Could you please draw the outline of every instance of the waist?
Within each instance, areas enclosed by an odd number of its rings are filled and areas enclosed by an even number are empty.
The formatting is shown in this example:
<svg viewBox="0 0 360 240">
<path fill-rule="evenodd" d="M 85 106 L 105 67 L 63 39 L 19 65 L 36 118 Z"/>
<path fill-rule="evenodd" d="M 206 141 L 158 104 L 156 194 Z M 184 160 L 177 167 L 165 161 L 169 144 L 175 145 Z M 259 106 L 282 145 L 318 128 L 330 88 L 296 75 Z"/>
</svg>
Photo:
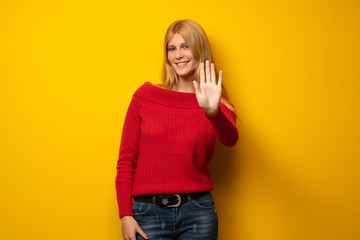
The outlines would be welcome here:
<svg viewBox="0 0 360 240">
<path fill-rule="evenodd" d="M 173 207 L 177 207 L 184 203 L 194 200 L 201 197 L 209 194 L 211 195 L 210 191 L 206 191 L 204 192 L 189 193 L 175 194 L 162 194 L 148 195 L 134 196 L 134 201 L 155 204 L 160 206 Z"/>
</svg>

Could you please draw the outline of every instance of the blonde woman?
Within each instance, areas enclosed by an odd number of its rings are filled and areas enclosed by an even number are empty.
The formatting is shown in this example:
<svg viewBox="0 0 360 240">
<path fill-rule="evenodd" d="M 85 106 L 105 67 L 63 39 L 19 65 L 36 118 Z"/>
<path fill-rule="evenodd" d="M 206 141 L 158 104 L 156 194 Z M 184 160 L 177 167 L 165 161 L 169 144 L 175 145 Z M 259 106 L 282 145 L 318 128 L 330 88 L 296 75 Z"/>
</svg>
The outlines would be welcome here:
<svg viewBox="0 0 360 240">
<path fill-rule="evenodd" d="M 221 143 L 227 146 L 234 146 L 238 139 L 238 133 L 233 105 L 222 97 L 222 71 L 217 75 L 209 43 L 203 28 L 193 20 L 186 19 L 173 22 L 166 32 L 164 44 L 164 60 L 163 83 L 159 86 L 146 82 L 136 90 L 130 103 L 124 123 L 117 166 L 116 187 L 123 236 L 124 240 L 143 239 L 213 240 L 218 238 L 218 219 L 213 199 L 210 192 L 214 188 L 208 168 L 214 152 L 216 138 Z"/>
</svg>

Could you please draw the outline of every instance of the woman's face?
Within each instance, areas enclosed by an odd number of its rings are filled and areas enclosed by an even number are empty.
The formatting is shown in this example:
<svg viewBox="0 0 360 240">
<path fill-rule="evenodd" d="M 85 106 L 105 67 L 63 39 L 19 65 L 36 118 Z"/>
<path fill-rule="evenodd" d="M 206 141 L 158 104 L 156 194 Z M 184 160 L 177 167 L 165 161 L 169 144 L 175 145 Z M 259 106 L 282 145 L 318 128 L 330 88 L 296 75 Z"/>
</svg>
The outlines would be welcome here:
<svg viewBox="0 0 360 240">
<path fill-rule="evenodd" d="M 168 55 L 167 53 L 168 60 L 175 70 L 177 74 L 180 78 L 185 79 L 192 77 L 197 66 L 197 63 L 188 44 L 186 43 L 181 34 L 177 33 L 175 33 L 172 38 L 168 41 Z"/>
</svg>

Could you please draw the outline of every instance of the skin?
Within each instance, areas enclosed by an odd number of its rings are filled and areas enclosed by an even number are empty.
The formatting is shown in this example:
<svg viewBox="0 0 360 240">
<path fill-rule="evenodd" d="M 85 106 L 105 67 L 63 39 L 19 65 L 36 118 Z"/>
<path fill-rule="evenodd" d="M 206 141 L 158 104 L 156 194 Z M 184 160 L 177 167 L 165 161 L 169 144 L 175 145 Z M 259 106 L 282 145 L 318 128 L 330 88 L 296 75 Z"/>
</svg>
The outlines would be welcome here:
<svg viewBox="0 0 360 240">
<path fill-rule="evenodd" d="M 202 61 L 198 66 L 197 61 L 193 55 L 190 48 L 186 43 L 180 34 L 176 33 L 169 41 L 168 46 L 168 60 L 175 70 L 178 75 L 179 82 L 171 90 L 181 92 L 191 92 L 196 94 L 196 97 L 200 107 L 204 109 L 207 114 L 212 115 L 217 113 L 219 109 L 219 104 L 221 99 L 222 85 L 222 71 L 219 72 L 219 76 L 218 83 L 216 83 L 215 65 L 206 60 L 205 65 Z M 142 230 L 135 219 L 131 216 L 125 216 L 121 218 L 123 236 L 124 240 L 136 240 L 136 233 L 140 234 L 145 239 L 150 239 Z M 194 73 L 197 67 L 200 67 L 200 85 L 194 78 Z M 175 64 L 179 62 L 188 62 L 187 64 L 181 67 L 180 67 Z"/>
<path fill-rule="evenodd" d="M 213 63 L 211 65 L 211 70 L 209 61 L 206 61 L 206 70 L 204 70 L 204 63 L 200 63 L 200 85 L 194 79 L 193 84 L 196 92 L 196 96 L 200 107 L 204 109 L 207 114 L 212 115 L 217 113 L 219 109 L 219 104 L 221 99 L 222 85 L 222 71 L 219 72 L 219 77 L 217 85 L 216 82 L 215 67 Z"/>
<path fill-rule="evenodd" d="M 174 91 L 195 92 L 195 90 L 192 84 L 192 80 L 194 79 L 194 73 L 198 65 L 198 64 L 190 48 L 190 47 L 179 33 L 175 33 L 169 41 L 168 44 L 168 50 L 167 57 L 169 62 L 177 74 L 179 80 L 172 90 Z M 181 62 L 189 62 L 185 65 L 181 66 L 175 64 Z"/>
<path fill-rule="evenodd" d="M 168 43 L 168 60 L 175 70 L 178 76 L 178 83 L 173 87 L 172 91 L 187 92 L 191 92 L 195 93 L 200 107 L 204 109 L 207 114 L 212 115 L 218 112 L 219 105 L 221 98 L 222 71 L 219 72 L 219 76 L 218 83 L 216 83 L 215 65 L 207 60 L 205 64 L 202 62 L 198 65 L 197 61 L 193 55 L 191 49 L 187 43 L 186 43 L 181 34 L 175 33 Z M 200 85 L 194 79 L 194 75 L 196 67 L 200 67 Z M 189 62 L 185 65 L 180 67 L 175 63 L 180 62 Z"/>
<path fill-rule="evenodd" d="M 136 220 L 131 216 L 125 216 L 121 218 L 122 227 L 122 231 L 124 240 L 136 240 L 136 233 L 138 233 L 145 239 L 149 239 L 149 238 L 143 231 L 139 226 Z"/>
</svg>

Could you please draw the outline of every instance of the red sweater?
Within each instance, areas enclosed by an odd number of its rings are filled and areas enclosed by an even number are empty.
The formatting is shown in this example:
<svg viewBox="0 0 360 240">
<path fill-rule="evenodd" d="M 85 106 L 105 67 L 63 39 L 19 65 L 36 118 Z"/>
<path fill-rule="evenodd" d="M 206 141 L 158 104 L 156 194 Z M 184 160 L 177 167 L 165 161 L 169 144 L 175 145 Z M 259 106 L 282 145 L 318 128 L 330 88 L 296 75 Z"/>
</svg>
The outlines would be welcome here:
<svg viewBox="0 0 360 240">
<path fill-rule="evenodd" d="M 227 146 L 234 146 L 238 139 L 238 132 L 236 126 L 236 119 L 234 113 L 220 102 L 219 111 L 213 115 L 208 115 L 198 104 L 195 93 L 189 93 L 179 92 L 163 89 L 146 82 L 135 92 L 130 103 L 124 123 L 117 166 L 117 175 L 115 179 L 120 218 L 126 215 L 133 216 L 132 205 L 132 197 L 137 195 L 183 193 L 199 192 L 212 190 L 213 186 L 208 166 L 213 155 L 215 147 L 215 139 Z"/>
</svg>

